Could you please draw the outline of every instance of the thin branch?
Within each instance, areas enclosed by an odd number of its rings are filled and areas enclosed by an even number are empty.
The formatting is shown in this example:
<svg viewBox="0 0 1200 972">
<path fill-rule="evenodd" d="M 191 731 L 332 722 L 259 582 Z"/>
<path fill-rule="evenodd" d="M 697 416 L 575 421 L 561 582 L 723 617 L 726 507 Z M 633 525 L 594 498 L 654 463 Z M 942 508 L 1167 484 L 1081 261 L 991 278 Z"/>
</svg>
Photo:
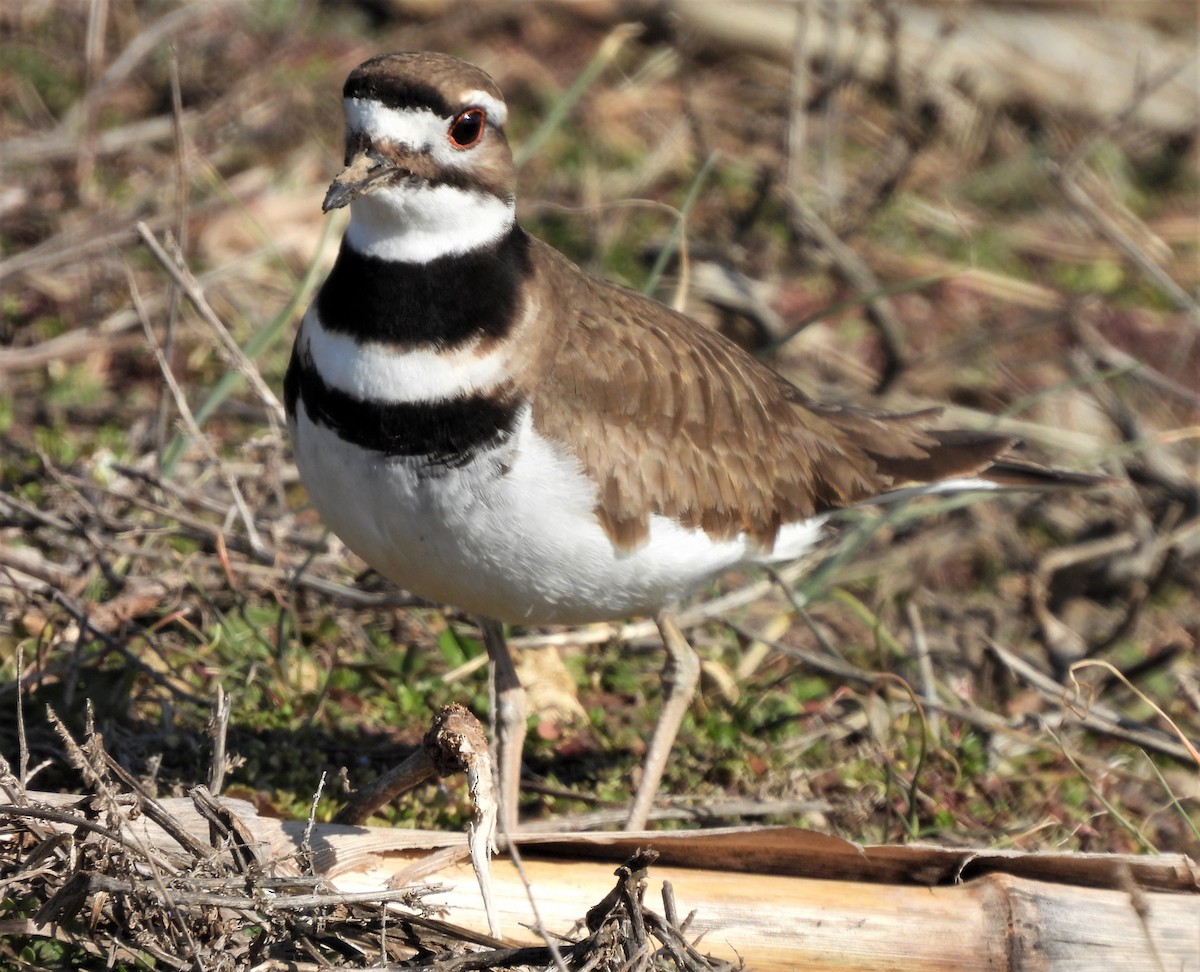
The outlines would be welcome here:
<svg viewBox="0 0 1200 972">
<path fill-rule="evenodd" d="M 149 227 L 140 221 L 135 225 L 136 232 L 160 264 L 179 285 L 202 319 L 212 331 L 229 362 L 245 380 L 266 408 L 268 420 L 272 423 L 272 432 L 278 436 L 280 426 L 285 422 L 285 412 L 278 399 L 266 384 L 258 370 L 245 354 L 208 302 L 199 283 L 189 270 L 168 254 Z"/>
</svg>

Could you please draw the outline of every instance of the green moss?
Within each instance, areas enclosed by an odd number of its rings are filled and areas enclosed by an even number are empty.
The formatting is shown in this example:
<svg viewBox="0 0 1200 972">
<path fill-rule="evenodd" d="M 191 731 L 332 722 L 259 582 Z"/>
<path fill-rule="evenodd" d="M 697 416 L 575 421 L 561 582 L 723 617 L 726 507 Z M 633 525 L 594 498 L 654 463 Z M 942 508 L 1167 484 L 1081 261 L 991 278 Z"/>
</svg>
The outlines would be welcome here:
<svg viewBox="0 0 1200 972">
<path fill-rule="evenodd" d="M 1070 292 L 1084 295 L 1091 294 L 1115 295 L 1127 285 L 1127 277 L 1123 265 L 1114 259 L 1100 258 L 1084 264 L 1055 264 L 1050 267 L 1049 276 L 1056 285 Z"/>
<path fill-rule="evenodd" d="M 44 401 L 51 410 L 64 410 L 89 406 L 99 403 L 108 391 L 104 382 L 96 376 L 94 370 L 82 365 L 75 365 L 59 369 L 52 369 L 52 382 L 44 394 Z"/>
<path fill-rule="evenodd" d="M 53 116 L 60 117 L 74 105 L 83 93 L 83 59 L 78 57 L 73 63 L 79 67 L 76 72 L 64 70 L 65 65 L 61 59 L 47 56 L 47 49 L 34 38 L 26 36 L 18 43 L 9 38 L 0 48 L 0 73 L 18 78 L 35 89 L 38 97 Z M 18 101 L 6 99 L 6 105 L 15 106 Z"/>
<path fill-rule="evenodd" d="M 1056 196 L 1049 182 L 1044 167 L 1042 154 L 1033 147 L 1025 152 L 1006 156 L 988 165 L 972 169 L 957 187 L 965 200 L 998 216 L 1009 216 L 1038 211 Z"/>
<path fill-rule="evenodd" d="M 54 427 L 40 426 L 34 429 L 34 438 L 39 450 L 45 454 L 55 466 L 71 466 L 79 456 L 78 446 L 62 424 Z"/>
</svg>

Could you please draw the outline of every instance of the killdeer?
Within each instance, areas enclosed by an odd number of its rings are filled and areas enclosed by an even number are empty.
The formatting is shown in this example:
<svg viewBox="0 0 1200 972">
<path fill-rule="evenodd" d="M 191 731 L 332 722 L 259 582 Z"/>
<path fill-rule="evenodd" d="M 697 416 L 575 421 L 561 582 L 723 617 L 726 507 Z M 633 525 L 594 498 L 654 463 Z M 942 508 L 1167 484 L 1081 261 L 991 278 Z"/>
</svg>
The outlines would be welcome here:
<svg viewBox="0 0 1200 972">
<path fill-rule="evenodd" d="M 376 56 L 353 70 L 345 84 L 346 164 L 325 195 L 324 211 L 350 206 L 350 219 L 335 265 L 300 326 L 284 385 L 296 461 L 312 502 L 330 528 L 371 566 L 407 590 L 479 615 L 494 673 L 502 823 L 514 827 L 526 706 L 499 624 L 572 624 L 639 615 L 655 616 L 667 650 L 663 705 L 628 824 L 643 827 L 678 728 L 695 689 L 700 664 L 670 615 L 683 597 L 733 567 L 793 560 L 815 547 L 836 511 L 908 492 L 987 489 L 1043 474 L 1000 456 L 1014 443 L 1004 435 L 939 429 L 937 409 L 897 415 L 818 403 L 725 339 L 648 297 L 599 280 L 523 230 L 515 220 L 516 172 L 505 132 L 507 109 L 502 92 L 484 70 L 437 52 Z"/>
</svg>

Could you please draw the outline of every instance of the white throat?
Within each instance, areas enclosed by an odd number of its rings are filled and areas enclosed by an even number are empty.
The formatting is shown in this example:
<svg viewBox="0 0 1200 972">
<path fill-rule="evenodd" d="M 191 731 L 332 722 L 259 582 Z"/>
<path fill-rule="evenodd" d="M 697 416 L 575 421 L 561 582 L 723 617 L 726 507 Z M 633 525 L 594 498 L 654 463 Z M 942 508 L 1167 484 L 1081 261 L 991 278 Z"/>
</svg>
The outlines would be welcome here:
<svg viewBox="0 0 1200 972">
<path fill-rule="evenodd" d="M 345 235 L 346 242 L 359 253 L 385 260 L 412 263 L 426 263 L 441 257 L 462 254 L 494 243 L 511 230 L 515 220 L 515 201 L 502 199 L 492 194 L 468 190 L 445 184 L 435 186 L 411 183 L 379 189 L 350 203 L 351 219 Z"/>
</svg>

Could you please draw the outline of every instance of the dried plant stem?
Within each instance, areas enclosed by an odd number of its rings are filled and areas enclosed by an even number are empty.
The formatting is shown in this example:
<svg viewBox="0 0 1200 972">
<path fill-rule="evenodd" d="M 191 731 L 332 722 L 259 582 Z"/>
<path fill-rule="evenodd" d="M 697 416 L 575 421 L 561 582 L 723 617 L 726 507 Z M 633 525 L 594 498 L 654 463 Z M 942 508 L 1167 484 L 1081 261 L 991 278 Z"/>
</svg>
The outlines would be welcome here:
<svg viewBox="0 0 1200 972">
<path fill-rule="evenodd" d="M 136 225 L 136 232 L 161 265 L 181 288 L 202 319 L 210 328 L 230 363 L 245 380 L 266 408 L 268 420 L 272 423 L 272 432 L 277 435 L 285 419 L 284 409 L 278 399 L 266 384 L 257 369 L 234 340 L 222 321 L 209 304 L 198 282 L 188 269 L 170 256 L 147 225 L 139 221 Z"/>
<path fill-rule="evenodd" d="M 223 786 L 227 762 L 226 753 L 226 743 L 232 708 L 232 701 L 219 683 L 216 690 L 217 694 L 210 725 L 210 732 L 213 742 L 213 749 L 209 774 L 209 789 L 215 794 L 219 794 Z"/>
<path fill-rule="evenodd" d="M 197 424 L 183 391 L 178 384 L 166 359 L 154 336 L 152 327 L 141 303 L 140 293 L 131 269 L 127 267 L 128 282 L 132 299 L 141 319 L 146 338 L 183 421 L 191 436 L 199 443 L 224 479 L 246 532 L 248 544 L 257 556 L 265 556 L 265 546 L 259 535 L 253 516 L 243 496 L 235 478 L 225 467 L 223 461 Z"/>
</svg>

